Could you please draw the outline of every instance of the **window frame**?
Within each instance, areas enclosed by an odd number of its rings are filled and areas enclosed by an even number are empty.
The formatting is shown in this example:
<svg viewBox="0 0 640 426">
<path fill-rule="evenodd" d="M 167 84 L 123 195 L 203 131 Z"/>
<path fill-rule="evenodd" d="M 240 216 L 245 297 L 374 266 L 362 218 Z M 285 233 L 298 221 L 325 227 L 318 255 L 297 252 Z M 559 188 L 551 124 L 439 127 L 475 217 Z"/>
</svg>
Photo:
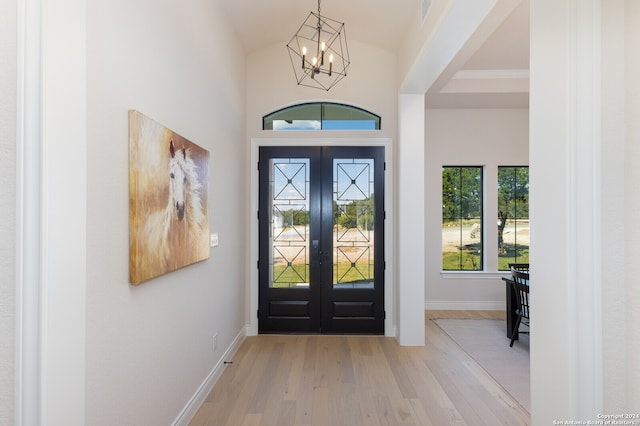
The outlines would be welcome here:
<svg viewBox="0 0 640 426">
<path fill-rule="evenodd" d="M 316 131 L 321 130 L 381 130 L 382 125 L 380 116 L 364 109 L 351 105 L 341 103 L 329 102 L 306 102 L 285 107 L 267 114 L 262 117 L 262 130 L 273 131 L 273 122 L 275 116 L 279 120 L 287 120 L 283 116 L 288 112 L 294 113 L 304 111 L 310 112 L 317 106 L 320 112 L 309 116 L 303 116 L 297 117 L 291 120 L 310 121 L 319 122 L 319 128 L 308 128 L 300 129 L 296 128 L 286 129 L 276 129 L 274 130 L 291 131 L 300 130 L 307 131 L 312 130 Z M 351 119 L 345 118 L 341 119 L 337 118 L 330 121 L 344 120 L 347 121 L 373 121 L 374 125 L 373 128 L 325 128 L 326 123 L 330 120 L 324 116 L 333 116 L 334 108 L 337 110 L 341 108 L 349 114 L 353 114 L 355 118 Z M 358 116 L 365 117 L 369 117 L 369 119 L 357 119 Z M 328 114 L 326 109 L 329 109 Z"/>
<path fill-rule="evenodd" d="M 441 169 L 441 202 L 442 206 L 441 217 L 441 226 L 443 231 L 445 220 L 449 219 L 454 222 L 459 220 L 460 238 L 460 244 L 458 265 L 457 269 L 445 268 L 444 236 L 442 236 L 441 245 L 441 269 L 443 273 L 476 273 L 485 271 L 485 242 L 484 235 L 485 219 L 484 215 L 485 189 L 485 166 L 475 166 L 443 165 Z M 457 169 L 461 172 L 461 169 L 477 169 L 479 174 L 479 200 L 476 201 L 479 216 L 469 217 L 462 216 L 461 206 L 454 207 L 459 211 L 458 216 L 445 216 L 444 211 L 445 194 L 444 189 L 444 175 L 445 169 Z M 479 219 L 479 232 L 480 236 L 479 249 L 480 252 L 478 266 L 476 269 L 465 269 L 463 257 L 464 253 L 463 246 L 463 230 L 462 221 Z M 463 185 L 459 184 L 460 192 Z M 462 174 L 458 172 L 461 180 Z M 462 200 L 461 196 L 457 197 Z"/>
<path fill-rule="evenodd" d="M 514 183 L 513 190 L 514 192 L 517 185 L 517 169 L 527 169 L 527 181 L 526 185 L 527 189 L 527 210 L 526 219 L 530 221 L 529 194 L 530 189 L 529 184 L 530 180 L 529 175 L 530 165 L 498 165 L 496 170 L 497 174 L 497 182 L 496 191 L 497 207 L 496 211 L 498 215 L 497 219 L 500 220 L 499 211 L 500 213 L 500 169 L 514 169 Z M 497 267 L 498 272 L 508 272 L 509 268 L 501 269 L 500 264 L 501 256 L 499 246 L 500 242 L 498 239 L 498 246 L 496 247 Z M 529 260 L 527 256 L 526 261 L 515 256 L 506 263 L 528 263 Z M 512 220 L 516 222 L 515 239 L 515 245 L 517 248 L 517 222 L 519 217 L 516 212 L 513 218 L 509 218 L 506 220 Z M 515 205 L 513 210 L 517 212 Z M 517 196 L 512 199 L 516 200 Z M 530 243 L 529 245 L 529 251 L 530 249 Z"/>
</svg>

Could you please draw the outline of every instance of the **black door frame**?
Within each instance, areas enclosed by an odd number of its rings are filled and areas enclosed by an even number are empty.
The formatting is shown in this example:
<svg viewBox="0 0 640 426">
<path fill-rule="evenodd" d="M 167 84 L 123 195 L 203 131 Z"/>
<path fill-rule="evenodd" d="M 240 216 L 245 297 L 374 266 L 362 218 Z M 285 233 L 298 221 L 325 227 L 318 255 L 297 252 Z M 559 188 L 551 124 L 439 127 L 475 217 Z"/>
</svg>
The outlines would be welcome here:
<svg viewBox="0 0 640 426">
<path fill-rule="evenodd" d="M 342 332 L 342 328 L 346 328 L 355 333 L 384 333 L 384 324 L 385 308 L 384 304 L 385 282 L 384 270 L 385 266 L 384 244 L 385 240 L 384 195 L 385 169 L 384 148 L 369 146 L 342 146 L 340 147 L 323 147 L 323 153 L 330 158 L 337 158 L 344 157 L 349 158 L 366 157 L 375 159 L 374 179 L 379 185 L 374 194 L 375 211 L 379 213 L 376 217 L 376 221 L 374 237 L 374 252 L 379 256 L 374 264 L 375 268 L 374 276 L 380 288 L 368 290 L 356 289 L 341 289 L 322 292 L 322 306 L 325 311 L 322 317 L 322 330 L 326 333 Z M 323 202 L 323 217 L 330 218 L 333 212 L 332 198 L 333 192 L 332 179 L 323 179 L 322 193 L 325 198 Z M 333 232 L 333 220 L 331 219 L 322 223 L 323 241 L 327 243 L 321 248 L 323 253 L 332 252 Z M 323 277 L 332 277 L 332 262 L 323 262 Z M 359 295 L 363 291 L 369 292 L 374 295 L 368 301 L 364 302 Z M 350 314 L 346 316 L 341 316 L 338 310 L 352 310 Z M 321 285 L 326 286 L 333 284 L 325 281 Z M 362 319 L 371 314 L 371 320 Z M 334 312 L 332 318 L 326 311 Z M 362 317 L 350 317 L 349 315 L 362 315 Z"/>
<path fill-rule="evenodd" d="M 247 233 L 244 238 L 247 246 L 246 257 L 247 273 L 246 280 L 242 285 L 244 290 L 247 309 L 245 327 L 238 333 L 238 339 L 244 336 L 258 336 L 258 308 L 259 300 L 258 277 L 258 221 L 257 217 L 258 207 L 258 173 L 257 166 L 260 148 L 272 146 L 298 146 L 302 145 L 317 146 L 379 146 L 385 148 L 385 162 L 386 166 L 385 187 L 385 209 L 386 215 L 385 240 L 385 249 L 387 253 L 395 253 L 395 234 L 394 227 L 388 225 L 394 223 L 396 213 L 392 198 L 394 191 L 395 180 L 394 151 L 394 139 L 386 136 L 376 137 L 365 134 L 361 134 L 354 136 L 333 136 L 329 138 L 324 135 L 311 136 L 307 133 L 274 137 L 250 137 L 247 169 L 252 171 L 248 179 L 246 201 L 248 207 L 246 215 Z M 385 259 L 386 263 L 385 276 L 385 336 L 394 338 L 397 334 L 397 314 L 395 308 L 398 298 L 395 290 L 398 284 L 394 281 L 395 274 L 395 260 L 392 255 Z"/>
<path fill-rule="evenodd" d="M 360 333 L 382 334 L 385 329 L 385 258 L 384 253 L 385 229 L 385 146 L 376 145 L 358 146 L 258 146 L 259 158 L 263 164 L 259 173 L 259 181 L 265 181 L 264 189 L 259 192 L 259 208 L 267 215 L 271 204 L 268 186 L 270 168 L 267 164 L 269 158 L 309 158 L 316 168 L 310 166 L 309 190 L 312 196 L 310 209 L 321 207 L 322 211 L 311 218 L 308 252 L 311 260 L 309 266 L 309 282 L 314 283 L 307 288 L 272 288 L 268 286 L 270 269 L 268 265 L 271 247 L 268 243 L 260 243 L 259 258 L 263 267 L 259 269 L 259 300 L 260 332 L 277 332 L 287 328 L 287 332 Z M 376 222 L 374 236 L 374 279 L 376 284 L 374 288 L 335 288 L 333 284 L 333 249 L 334 239 L 333 210 L 334 182 L 332 176 L 336 165 L 333 160 L 341 158 L 373 158 L 374 166 L 369 173 L 374 174 Z M 265 241 L 270 241 L 270 222 L 262 219 L 259 223 L 259 233 Z M 280 312 L 271 316 L 264 313 L 276 311 Z M 330 176 L 321 176 L 321 160 L 323 172 Z M 269 297 L 261 297 L 261 292 Z"/>
</svg>

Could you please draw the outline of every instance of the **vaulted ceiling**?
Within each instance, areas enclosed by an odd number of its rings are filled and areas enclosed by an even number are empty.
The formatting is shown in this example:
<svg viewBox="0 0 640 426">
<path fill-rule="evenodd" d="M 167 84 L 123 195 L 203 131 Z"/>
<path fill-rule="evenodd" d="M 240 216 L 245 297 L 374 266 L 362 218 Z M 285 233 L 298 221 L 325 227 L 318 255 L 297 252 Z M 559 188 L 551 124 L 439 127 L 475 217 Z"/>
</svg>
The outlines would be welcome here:
<svg viewBox="0 0 640 426">
<path fill-rule="evenodd" d="M 472 107 L 528 107 L 529 29 L 529 0 L 497 0 L 496 3 L 510 3 L 516 5 L 507 16 L 488 17 L 487 21 L 494 21 L 478 29 L 450 65 L 442 73 L 426 94 L 426 107 L 445 107 L 449 108 Z M 363 41 L 393 52 L 398 51 L 404 40 L 408 23 L 414 15 L 422 13 L 433 2 L 447 2 L 452 0 L 321 0 L 321 14 L 345 22 L 348 39 Z M 266 1 L 244 0 L 219 0 L 247 53 L 278 43 L 286 44 L 310 11 L 317 11 L 318 2 L 309 0 L 272 0 Z"/>
</svg>

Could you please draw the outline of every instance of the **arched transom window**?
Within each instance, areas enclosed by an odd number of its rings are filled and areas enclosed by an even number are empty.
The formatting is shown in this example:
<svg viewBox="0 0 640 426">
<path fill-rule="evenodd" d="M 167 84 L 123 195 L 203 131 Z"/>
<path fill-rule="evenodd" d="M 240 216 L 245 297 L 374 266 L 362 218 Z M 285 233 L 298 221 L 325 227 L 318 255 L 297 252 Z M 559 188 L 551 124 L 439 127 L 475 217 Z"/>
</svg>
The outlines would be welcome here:
<svg viewBox="0 0 640 426">
<path fill-rule="evenodd" d="M 335 103 L 317 102 L 294 105 L 271 113 L 263 117 L 263 130 L 380 130 L 381 117 L 377 115 L 357 107 Z"/>
</svg>

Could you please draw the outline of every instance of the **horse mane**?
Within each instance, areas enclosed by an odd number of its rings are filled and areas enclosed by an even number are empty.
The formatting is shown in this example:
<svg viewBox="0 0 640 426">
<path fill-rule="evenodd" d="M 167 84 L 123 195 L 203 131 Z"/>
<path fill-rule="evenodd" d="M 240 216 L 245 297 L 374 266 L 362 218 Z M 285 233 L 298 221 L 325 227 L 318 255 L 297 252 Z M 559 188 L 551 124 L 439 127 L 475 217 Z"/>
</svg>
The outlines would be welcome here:
<svg viewBox="0 0 640 426">
<path fill-rule="evenodd" d="M 148 272 L 154 271 L 164 273 L 202 258 L 202 250 L 208 250 L 208 236 L 205 232 L 208 227 L 206 223 L 207 218 L 203 210 L 201 192 L 204 186 L 199 179 L 197 166 L 191 157 L 191 148 L 174 149 L 173 140 L 170 144 L 171 157 L 168 164 L 169 168 L 173 162 L 177 162 L 184 172 L 187 179 L 187 191 L 185 199 L 185 216 L 182 221 L 178 220 L 170 196 L 165 207 L 150 213 L 147 219 L 143 230 L 144 238 L 144 254 L 145 260 L 143 269 Z"/>
<path fill-rule="evenodd" d="M 205 218 L 200 194 L 203 186 L 198 177 L 196 164 L 191 157 L 191 148 L 183 149 L 185 151 L 184 162 L 185 162 L 184 169 L 188 179 L 188 205 L 186 215 L 190 229 L 192 229 L 198 233 L 202 231 L 202 224 Z"/>
</svg>

